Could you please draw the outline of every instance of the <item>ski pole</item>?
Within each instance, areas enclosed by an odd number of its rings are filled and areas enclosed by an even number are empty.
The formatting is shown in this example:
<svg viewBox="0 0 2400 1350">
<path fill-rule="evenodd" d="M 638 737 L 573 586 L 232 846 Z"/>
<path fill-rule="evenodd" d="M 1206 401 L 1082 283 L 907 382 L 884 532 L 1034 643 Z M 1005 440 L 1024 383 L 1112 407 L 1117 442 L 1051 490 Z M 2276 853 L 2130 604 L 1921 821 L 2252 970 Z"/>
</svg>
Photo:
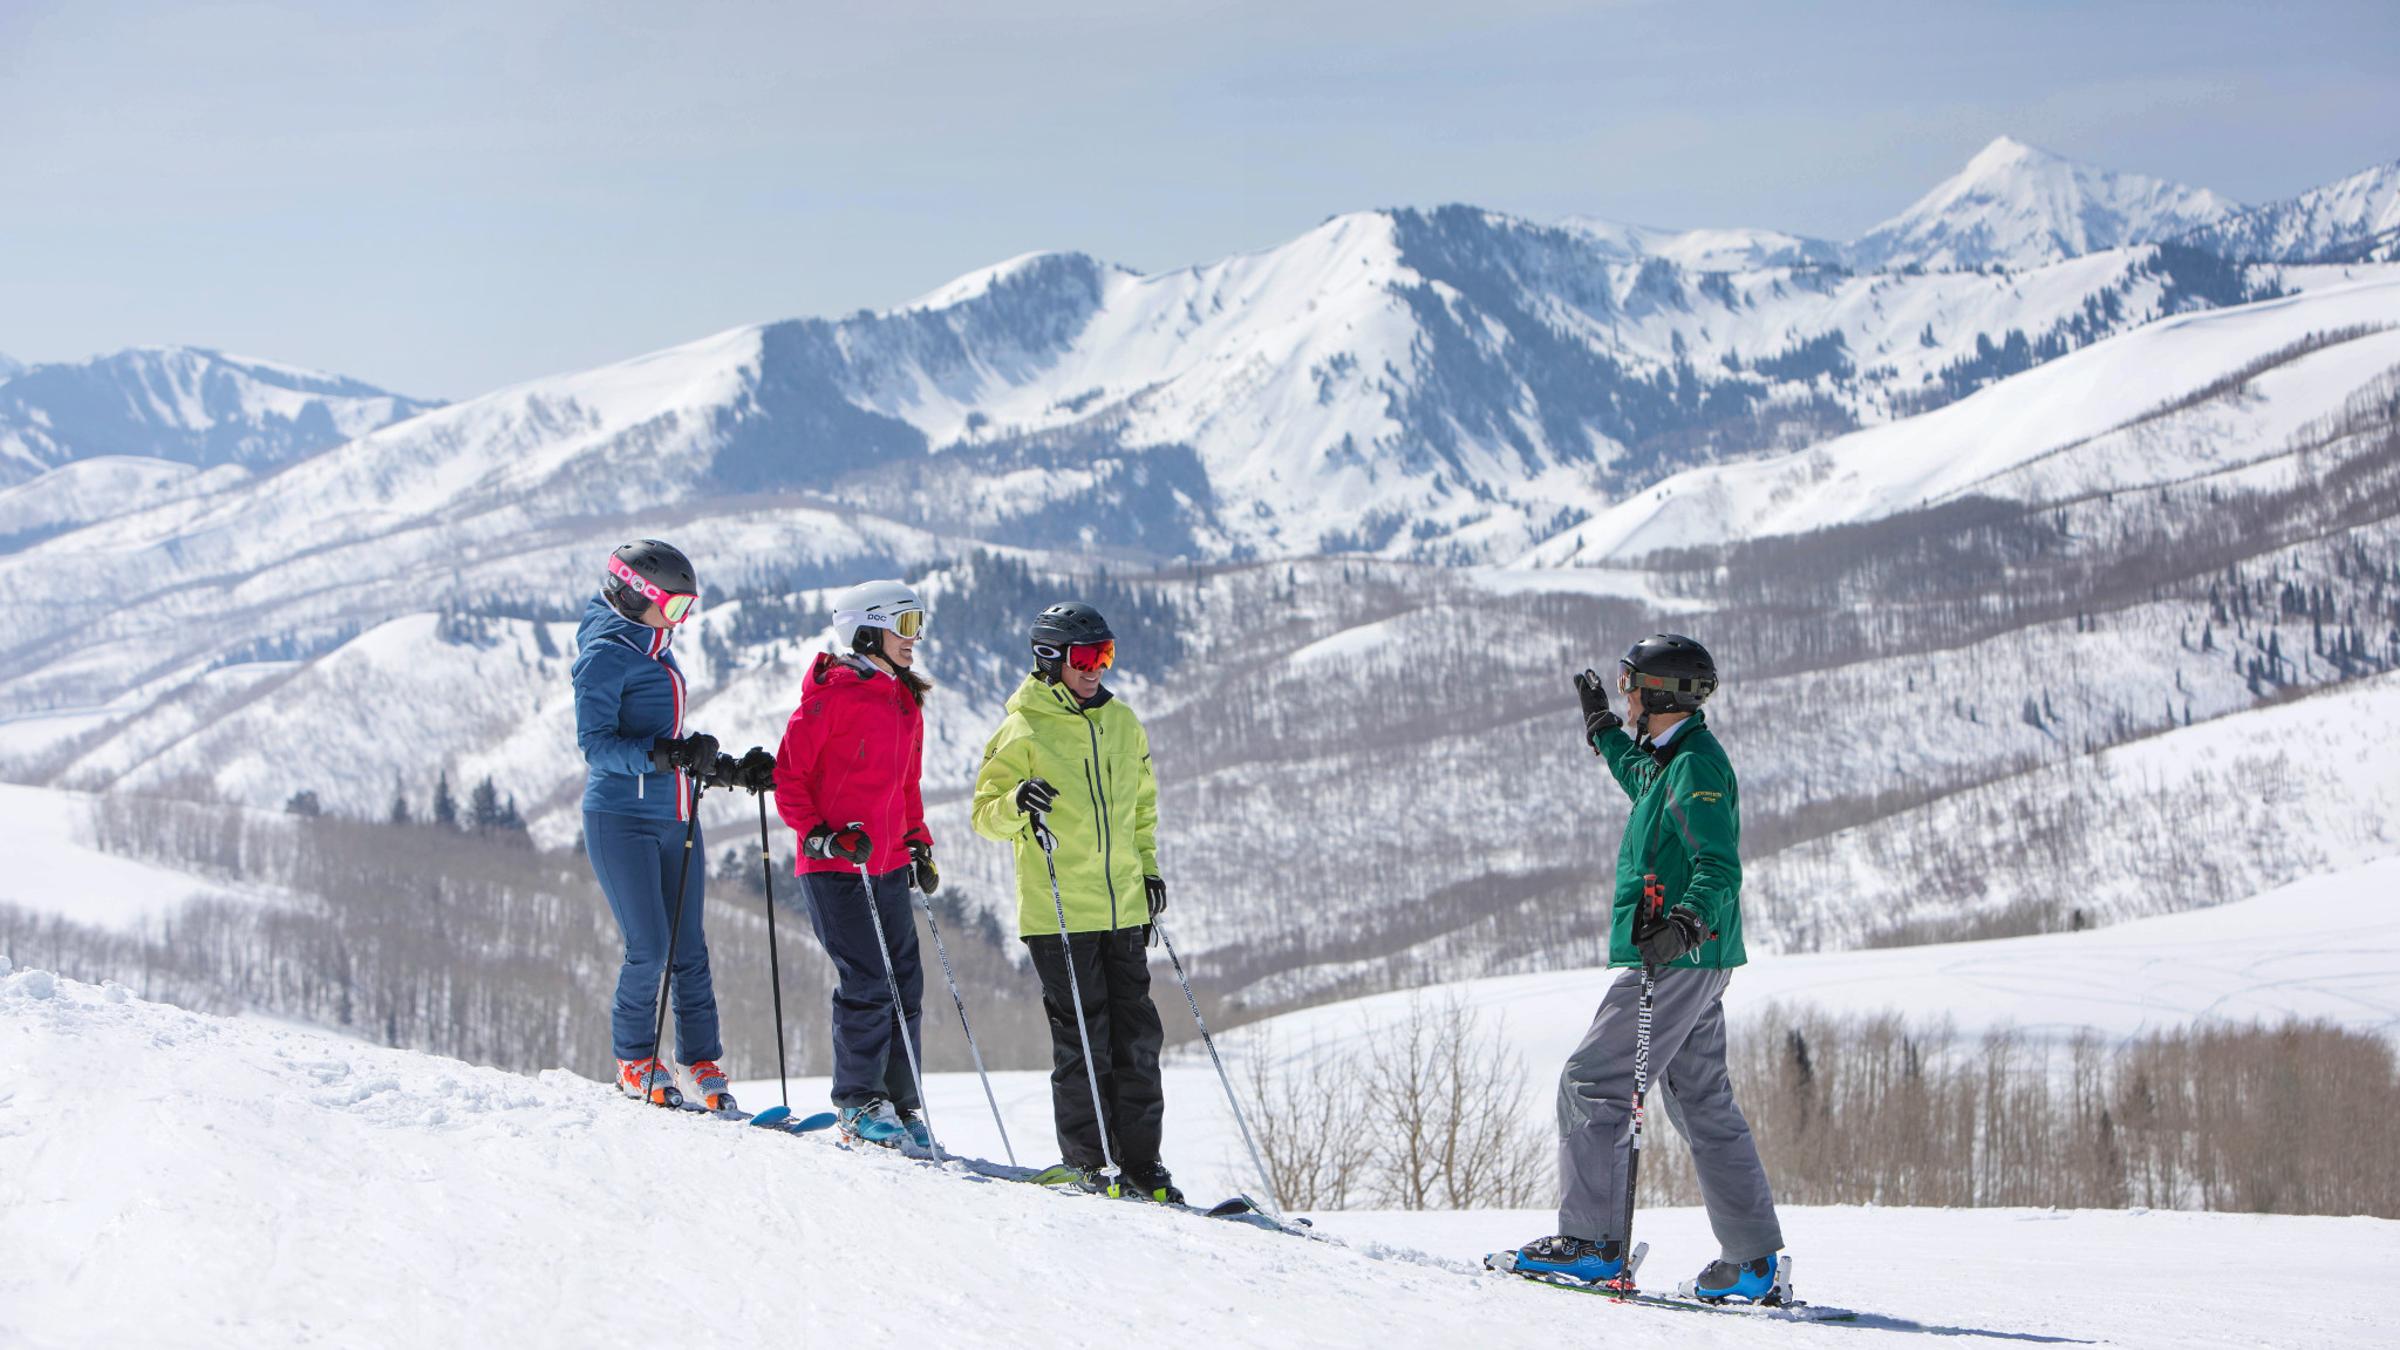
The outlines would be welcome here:
<svg viewBox="0 0 2400 1350">
<path fill-rule="evenodd" d="M 1644 1140 L 1644 1109 L 1652 1030 L 1656 968 L 1646 962 L 1642 968 L 1641 998 L 1637 1015 L 1634 1084 L 1630 1122 L 1630 1142 L 1620 1251 L 1626 1266 L 1618 1279 L 1607 1283 L 1607 1288 L 1626 1293 L 1634 1293 L 1638 1259 L 1632 1240 L 1636 1190 Z"/>
<path fill-rule="evenodd" d="M 1276 1217 L 1280 1217 L 1282 1208 L 1269 1171 L 1256 1145 L 1220 1055 L 1206 1026 L 1184 967 L 1167 932 L 1154 914 L 1150 922 L 1166 948 L 1201 1036 L 1209 1052 L 1244 1140 Z"/>
<path fill-rule="evenodd" d="M 1017 1165 L 999 1108 L 979 1048 L 968 1021 L 966 1009 L 929 898 L 919 891 L 918 907 L 923 911 L 975 1065 L 1011 1166 Z"/>
<path fill-rule="evenodd" d="M 908 1030 L 893 958 L 874 891 L 874 883 L 866 862 L 861 862 L 856 865 L 864 888 L 868 908 L 884 961 L 898 1031 L 919 1097 L 918 1113 L 925 1122 L 928 1136 L 935 1158 L 941 1161 L 943 1154 L 931 1123 L 924 1082 L 915 1049 Z M 850 830 L 863 830 L 862 822 L 851 822 Z"/>
<path fill-rule="evenodd" d="M 1111 1178 L 1109 1189 L 1113 1194 L 1121 1176 L 1108 1141 L 1108 1128 L 1086 1021 L 1081 1003 L 1079 983 L 1054 861 L 1055 839 L 1047 829 L 1041 812 L 1029 812 L 1036 841 L 1043 853 L 1054 903 L 1082 1053 L 1093 1101 L 1106 1174 Z"/>
<path fill-rule="evenodd" d="M 788 1074 L 785 1046 L 783 1005 L 780 991 L 779 948 L 776 932 L 776 916 L 772 885 L 773 862 L 766 806 L 766 793 L 759 793 L 758 798 L 761 838 L 762 879 L 765 891 L 767 924 L 769 929 L 771 982 L 778 1058 L 779 1087 L 785 1116 L 789 1117 Z"/>
<path fill-rule="evenodd" d="M 665 1074 L 672 1089 L 672 1076 L 657 1061 L 662 1048 L 671 978 L 680 931 L 680 922 L 688 892 L 692 855 L 700 801 L 705 789 L 701 776 L 696 772 L 691 775 L 692 788 L 683 845 L 676 900 L 670 915 L 670 936 L 665 963 L 659 980 L 656 1018 L 651 1059 L 654 1068 L 645 1076 L 644 1088 L 646 1097 L 659 1075 Z M 661 1104 L 680 1105 L 680 1097 L 677 1093 L 677 1100 Z"/>
</svg>

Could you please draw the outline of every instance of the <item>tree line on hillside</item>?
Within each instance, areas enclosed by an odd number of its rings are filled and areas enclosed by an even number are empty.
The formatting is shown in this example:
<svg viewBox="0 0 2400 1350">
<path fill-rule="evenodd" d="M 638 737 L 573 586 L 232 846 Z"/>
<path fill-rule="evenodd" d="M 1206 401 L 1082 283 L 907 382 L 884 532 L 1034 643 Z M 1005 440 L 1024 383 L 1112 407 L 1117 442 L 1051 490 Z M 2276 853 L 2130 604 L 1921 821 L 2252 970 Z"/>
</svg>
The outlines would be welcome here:
<svg viewBox="0 0 2400 1350">
<path fill-rule="evenodd" d="M 420 827 L 338 819 L 297 820 L 180 801 L 115 799 L 92 816 L 96 844 L 111 853 L 174 865 L 258 893 L 255 898 L 193 900 L 148 928 L 125 932 L 0 904 L 0 956 L 87 981 L 118 980 L 139 996 L 204 1011 L 255 1011 L 325 1026 L 384 1043 L 524 1072 L 559 1067 L 605 1078 L 613 1059 L 609 1017 L 622 942 L 585 861 L 571 852 L 536 850 L 511 837 L 462 830 L 429 851 Z M 946 885 L 934 904 L 985 1055 L 996 1068 L 1047 1065 L 1050 1044 L 1036 983 L 973 897 Z M 774 1039 L 763 884 L 755 851 L 726 858 L 707 898 L 712 970 L 738 1075 L 771 1074 Z M 833 972 L 818 946 L 797 935 L 808 919 L 787 858 L 777 875 L 785 1033 L 794 1074 L 828 1070 L 825 1026 Z M 928 991 L 923 1052 L 928 1069 L 969 1068 L 971 1059 L 941 991 Z"/>
<path fill-rule="evenodd" d="M 1786 1204 L 2126 1208 L 2400 1217 L 2400 1132 L 2360 1127 L 2400 1111 L 2400 1066 L 2384 1038 L 2323 1023 L 2176 1027 L 2113 1044 L 2088 1032 L 2061 1044 L 2003 1029 L 1973 1039 L 1891 1014 L 1850 1018 L 1774 1007 L 1735 1031 L 1729 1068 L 1778 1200 Z M 1555 1194 L 1555 1111 L 1506 1039 L 1462 1002 L 1418 997 L 1400 1019 L 1321 1047 L 1260 1038 L 1243 1045 L 1243 1074 L 1259 1143 L 1281 1201 L 1295 1208 L 1509 1209 L 1547 1203 Z M 1666 1110 L 1654 1107 L 1641 1175 L 1642 1205 L 1694 1206 L 1702 1199 L 1692 1161 Z"/>
</svg>

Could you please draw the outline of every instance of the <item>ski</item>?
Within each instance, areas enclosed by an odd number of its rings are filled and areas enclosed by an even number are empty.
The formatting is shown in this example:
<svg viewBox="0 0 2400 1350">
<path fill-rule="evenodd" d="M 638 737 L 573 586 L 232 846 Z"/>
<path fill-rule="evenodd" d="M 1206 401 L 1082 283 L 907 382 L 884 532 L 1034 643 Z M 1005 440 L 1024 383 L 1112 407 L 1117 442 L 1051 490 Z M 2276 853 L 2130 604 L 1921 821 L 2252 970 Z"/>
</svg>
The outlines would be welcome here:
<svg viewBox="0 0 2400 1350">
<path fill-rule="evenodd" d="M 1528 1282 L 1590 1295 L 1616 1302 L 1676 1311 L 1742 1316 L 1756 1319 L 1801 1322 L 1856 1322 L 1861 1315 L 1854 1310 L 1804 1302 L 1790 1297 L 1789 1258 L 1784 1258 L 1777 1285 L 1779 1301 L 1772 1303 L 1715 1302 L 1698 1297 L 1687 1281 L 1674 1295 L 1644 1292 L 1603 1283 L 1598 1284 L 1516 1269 L 1516 1251 L 1488 1253 L 1483 1262 L 1487 1269 L 1513 1275 Z"/>
<path fill-rule="evenodd" d="M 1054 1166 L 1012 1178 L 1062 1195 L 1122 1199 L 1199 1217 L 1233 1221 L 1268 1231 L 1323 1241 L 1325 1237 L 1313 1231 L 1307 1220 L 1281 1221 L 1265 1212 L 1247 1195 L 1236 1195 L 1210 1206 L 1160 1201 L 1137 1193 L 1111 1194 L 1089 1190 L 1081 1184 L 1079 1174 L 1063 1165 Z"/>
<path fill-rule="evenodd" d="M 807 1134 L 830 1129 L 838 1122 L 833 1112 L 821 1112 L 805 1117 L 794 1117 L 787 1107 L 776 1106 L 755 1114 L 737 1109 L 715 1110 L 683 1097 L 680 1092 L 671 1089 L 672 1100 L 664 1105 L 617 1092 L 613 1095 L 636 1105 L 651 1106 L 678 1114 L 704 1117 L 731 1123 L 740 1123 L 784 1133 Z"/>
</svg>

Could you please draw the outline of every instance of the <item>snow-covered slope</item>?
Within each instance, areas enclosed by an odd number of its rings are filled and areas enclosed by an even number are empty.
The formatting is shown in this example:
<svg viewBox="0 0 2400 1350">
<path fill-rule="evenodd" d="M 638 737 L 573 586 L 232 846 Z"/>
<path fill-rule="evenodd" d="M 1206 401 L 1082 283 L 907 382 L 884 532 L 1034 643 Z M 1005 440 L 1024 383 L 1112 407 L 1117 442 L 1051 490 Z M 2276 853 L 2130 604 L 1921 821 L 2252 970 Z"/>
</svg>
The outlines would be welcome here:
<svg viewBox="0 0 2400 1350">
<path fill-rule="evenodd" d="M 133 349 L 83 362 L 39 365 L 17 373 L 0 388 L 0 485 L 19 482 L 63 463 L 98 456 L 123 456 L 167 460 L 203 468 L 231 464 L 262 473 L 436 406 L 343 377 L 196 348 L 154 347 Z"/>
<path fill-rule="evenodd" d="M 2232 258 L 2277 261 L 2392 261 L 2400 258 L 2400 160 L 2375 166 L 2288 200 L 2242 210 L 2188 236 L 2185 242 Z"/>
<path fill-rule="evenodd" d="M 1995 264 L 2017 270 L 2101 250 L 2174 238 L 2226 216 L 2239 206 L 2212 192 L 2135 174 L 2112 172 L 2060 157 L 2002 135 L 1973 157 L 1961 172 L 1940 184 L 1906 210 L 1863 235 L 1846 250 L 1851 266 L 1864 270 L 1976 268 Z"/>
<path fill-rule="evenodd" d="M 6 819 L 7 866 L 0 870 L 0 903 L 89 925 L 126 930 L 170 915 L 194 899 L 241 898 L 237 891 L 193 874 L 109 854 L 91 844 L 90 814 L 96 809 L 138 809 L 119 804 L 104 804 L 95 795 L 64 790 L 0 784 L 0 819 Z"/>
<path fill-rule="evenodd" d="M 1631 1337 L 1710 1347 L 1786 1346 L 1799 1328 L 1618 1307 L 1472 1272 L 1480 1249 L 1525 1240 L 1545 1216 L 1325 1216 L 1326 1244 L 1146 1208 L 942 1176 L 904 1161 L 642 1109 L 564 1072 L 531 1079 L 271 1026 L 195 1016 L 30 970 L 0 975 L 0 1241 L 0 1299 L 12 1343 L 31 1347 L 328 1343 L 417 1347 L 430 1324 L 464 1344 L 565 1345 L 701 1338 L 731 1343 L 850 1341 L 1006 1346 L 1560 1345 L 1589 1339 L 1596 1315 Z M 2347 1294 L 2348 1272 L 2400 1256 L 2400 1225 L 2371 1220 L 1793 1209 L 1786 1216 L 1810 1296 L 1865 1308 L 1885 1340 L 1981 1333 L 2223 1346 L 2379 1344 L 2377 1319 Z M 1699 1264 L 1709 1253 L 1696 1215 L 1665 1210 L 1644 1220 L 1664 1259 Z M 2215 1293 L 2234 1266 L 2282 1295 L 2231 1310 Z M 2106 1254 L 2129 1244 L 2157 1268 L 2134 1298 Z"/>
<path fill-rule="evenodd" d="M 2400 363 L 2400 277 L 2385 276 L 2244 306 L 2170 318 L 2072 354 L 1926 415 L 1849 434 L 1792 454 L 1676 474 L 1546 542 L 1528 561 L 1574 563 L 1627 559 L 1658 548 L 1711 544 L 1867 520 L 1976 493 L 2034 501 L 2189 479 L 2285 449 L 2292 436 Z M 2313 335 L 2353 336 L 2258 375 L 2235 394 L 2154 418 L 2159 410 Z"/>
</svg>

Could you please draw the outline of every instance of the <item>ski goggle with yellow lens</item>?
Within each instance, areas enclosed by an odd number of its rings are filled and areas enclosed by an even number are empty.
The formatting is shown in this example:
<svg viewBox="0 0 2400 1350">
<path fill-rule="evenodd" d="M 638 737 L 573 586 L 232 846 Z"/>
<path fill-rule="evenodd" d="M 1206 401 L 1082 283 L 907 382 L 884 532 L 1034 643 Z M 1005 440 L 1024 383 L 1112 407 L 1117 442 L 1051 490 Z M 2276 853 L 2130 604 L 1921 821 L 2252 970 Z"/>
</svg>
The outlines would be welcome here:
<svg viewBox="0 0 2400 1350">
<path fill-rule="evenodd" d="M 892 616 L 889 627 L 902 638 L 912 640 L 920 636 L 926 626 L 926 613 L 920 609 L 909 609 Z"/>
</svg>

